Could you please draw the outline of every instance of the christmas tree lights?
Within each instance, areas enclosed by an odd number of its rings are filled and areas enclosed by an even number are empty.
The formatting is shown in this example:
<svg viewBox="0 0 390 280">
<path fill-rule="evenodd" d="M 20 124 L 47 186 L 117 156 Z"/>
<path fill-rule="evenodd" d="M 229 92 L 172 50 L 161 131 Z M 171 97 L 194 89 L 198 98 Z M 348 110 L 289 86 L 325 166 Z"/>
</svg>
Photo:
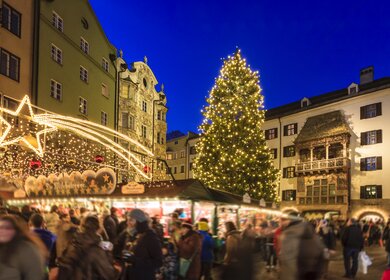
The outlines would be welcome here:
<svg viewBox="0 0 390 280">
<path fill-rule="evenodd" d="M 262 128 L 264 122 L 265 114 L 259 81 L 258 71 L 252 71 L 244 58 L 242 58 L 240 50 L 237 50 L 235 54 L 225 59 L 220 74 L 216 79 L 215 83 L 206 100 L 208 104 L 202 111 L 204 119 L 199 128 L 202 136 L 196 147 L 198 155 L 195 161 L 194 173 L 196 177 L 205 183 L 209 187 L 223 190 L 242 195 L 248 193 L 252 198 L 263 199 L 267 201 L 277 201 L 276 186 L 278 175 L 278 170 L 274 168 Z"/>
</svg>

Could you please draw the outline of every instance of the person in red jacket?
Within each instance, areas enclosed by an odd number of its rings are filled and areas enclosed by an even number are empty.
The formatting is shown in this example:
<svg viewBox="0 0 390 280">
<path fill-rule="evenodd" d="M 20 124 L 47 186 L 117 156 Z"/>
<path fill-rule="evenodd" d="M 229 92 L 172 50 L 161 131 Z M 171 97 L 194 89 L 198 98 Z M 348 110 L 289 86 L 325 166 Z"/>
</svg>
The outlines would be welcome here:
<svg viewBox="0 0 390 280">
<path fill-rule="evenodd" d="M 274 249 L 276 253 L 277 257 L 279 257 L 280 249 L 280 237 L 282 233 L 282 227 L 280 226 L 275 230 L 274 235 Z"/>
<path fill-rule="evenodd" d="M 390 280 L 390 267 L 388 267 L 384 272 L 382 276 L 382 280 Z"/>
</svg>

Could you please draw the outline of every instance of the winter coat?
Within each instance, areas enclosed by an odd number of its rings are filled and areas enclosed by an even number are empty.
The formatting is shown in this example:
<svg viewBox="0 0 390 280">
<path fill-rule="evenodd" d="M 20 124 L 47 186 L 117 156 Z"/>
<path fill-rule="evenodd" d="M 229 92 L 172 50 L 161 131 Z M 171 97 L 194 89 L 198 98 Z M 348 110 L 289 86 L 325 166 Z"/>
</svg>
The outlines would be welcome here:
<svg viewBox="0 0 390 280">
<path fill-rule="evenodd" d="M 203 231 L 199 230 L 199 233 L 202 237 L 202 241 L 201 260 L 203 262 L 213 262 L 214 257 L 213 255 L 214 245 L 214 241 L 210 235 L 207 231 Z"/>
<path fill-rule="evenodd" d="M 17 246 L 14 251 L 8 259 L 8 263 L 0 263 L 0 279 L 9 280 L 40 280 L 44 279 L 45 272 L 44 271 L 44 262 L 42 257 L 37 247 L 32 243 L 28 241 L 21 241 L 15 246 Z M 6 251 L 4 247 L 0 246 L 0 256 L 8 255 L 10 251 Z"/>
<path fill-rule="evenodd" d="M 322 240 L 324 244 L 325 248 L 329 249 L 330 250 L 335 250 L 336 245 L 336 241 L 334 233 L 331 227 L 328 227 L 324 228 L 320 228 L 319 233 L 318 233 Z"/>
<path fill-rule="evenodd" d="M 341 240 L 343 247 L 347 249 L 353 249 L 362 250 L 364 245 L 363 233 L 362 232 L 359 226 L 355 224 L 353 224 L 347 227 L 346 227 L 342 235 Z"/>
<path fill-rule="evenodd" d="M 43 229 L 34 229 L 34 231 L 37 235 L 42 241 L 45 245 L 49 253 L 50 252 L 51 252 L 56 240 L 56 236 L 51 232 L 47 230 Z"/>
<path fill-rule="evenodd" d="M 74 237 L 77 230 L 79 228 L 71 223 L 63 221 L 59 221 L 61 222 L 58 224 L 56 232 L 57 232 L 56 249 L 56 253 L 57 257 L 61 257 L 63 252 L 72 240 Z"/>
<path fill-rule="evenodd" d="M 61 273 L 64 271 L 71 271 L 71 280 L 115 280 L 119 273 L 114 269 L 112 261 L 108 253 L 100 247 L 101 237 L 96 234 L 77 233 L 70 245 L 63 254 L 63 256 L 58 259 L 59 269 L 59 276 L 58 280 L 66 280 L 60 277 L 68 277 Z"/>
<path fill-rule="evenodd" d="M 55 234 L 57 234 L 57 228 L 60 221 L 59 215 L 55 212 L 51 212 L 44 215 L 44 217 L 46 224 L 46 229 Z"/>
<path fill-rule="evenodd" d="M 390 280 L 390 268 L 386 269 L 383 273 L 382 278 L 382 280 Z"/>
<path fill-rule="evenodd" d="M 319 236 L 315 234 L 313 227 L 308 223 L 300 221 L 292 221 L 283 231 L 281 237 L 281 248 L 279 257 L 280 261 L 280 271 L 281 280 L 293 280 L 308 279 L 314 280 L 319 279 L 320 273 L 321 272 L 324 259 L 324 246 Z M 306 275 L 310 275 L 309 279 Z"/>
<path fill-rule="evenodd" d="M 112 217 L 113 216 L 106 216 L 103 221 L 103 226 L 108 236 L 109 241 L 113 243 L 113 244 L 116 243 L 117 235 L 117 225 L 115 221 Z"/>
<path fill-rule="evenodd" d="M 158 270 L 162 265 L 162 252 L 161 245 L 160 241 L 157 236 L 153 230 L 149 228 L 146 221 L 142 226 L 137 226 L 137 233 L 138 235 L 136 243 L 132 250 L 134 254 L 130 260 L 131 265 L 127 274 L 127 279 L 134 280 L 132 279 L 143 280 L 155 280 L 155 275 Z"/>
<path fill-rule="evenodd" d="M 176 280 L 178 276 L 178 259 L 177 255 L 173 252 L 169 252 L 167 255 L 163 256 L 163 264 L 161 268 L 160 269 L 160 273 L 163 277 L 163 280 Z"/>
<path fill-rule="evenodd" d="M 225 264 L 229 264 L 233 262 L 238 262 L 239 260 L 240 250 L 239 243 L 241 240 L 241 236 L 239 231 L 233 230 L 227 234 L 226 241 L 226 252 L 225 256 L 224 261 Z"/>
<path fill-rule="evenodd" d="M 273 242 L 275 251 L 277 256 L 279 256 L 280 252 L 280 245 L 281 241 L 280 240 L 282 232 L 282 227 L 278 227 L 275 231 L 274 234 L 274 238 Z"/>
<path fill-rule="evenodd" d="M 177 245 L 179 252 L 179 257 L 187 259 L 193 258 L 191 264 L 187 273 L 186 279 L 199 279 L 201 274 L 201 265 L 202 243 L 202 238 L 200 234 L 195 231 L 190 230 L 186 235 L 182 236 Z"/>
</svg>

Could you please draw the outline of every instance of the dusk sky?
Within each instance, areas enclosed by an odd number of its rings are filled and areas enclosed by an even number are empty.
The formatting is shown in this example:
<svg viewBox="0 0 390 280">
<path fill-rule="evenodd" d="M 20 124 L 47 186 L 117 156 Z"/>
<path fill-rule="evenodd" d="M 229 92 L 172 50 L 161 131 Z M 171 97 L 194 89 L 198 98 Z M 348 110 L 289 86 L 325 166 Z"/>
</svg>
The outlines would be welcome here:
<svg viewBox="0 0 390 280">
<path fill-rule="evenodd" d="M 271 108 L 306 97 L 312 96 L 347 87 L 351 82 L 359 82 L 359 69 L 372 65 L 375 67 L 375 79 L 390 75 L 390 1 L 370 1 L 366 0 L 346 1 L 300 1 L 244 0 L 206 1 L 202 0 L 184 1 L 163 0 L 159 1 L 129 0 L 90 0 L 93 7 L 109 39 L 119 49 L 123 49 L 126 62 L 141 61 L 146 54 L 150 66 L 160 83 L 164 83 L 168 102 L 168 130 L 196 131 L 202 119 L 200 111 L 222 64 L 221 58 L 226 57 L 235 51 L 235 46 L 239 47 L 253 69 L 259 70 L 262 93 L 265 97 L 265 108 Z"/>
</svg>

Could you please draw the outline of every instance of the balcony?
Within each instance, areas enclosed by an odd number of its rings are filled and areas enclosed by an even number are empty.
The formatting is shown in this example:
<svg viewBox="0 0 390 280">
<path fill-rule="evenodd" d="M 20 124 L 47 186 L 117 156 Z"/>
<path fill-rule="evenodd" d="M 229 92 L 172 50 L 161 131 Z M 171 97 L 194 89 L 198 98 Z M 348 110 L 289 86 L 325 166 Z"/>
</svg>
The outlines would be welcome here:
<svg viewBox="0 0 390 280">
<path fill-rule="evenodd" d="M 348 158 L 344 157 L 341 157 L 337 158 L 319 160 L 316 160 L 298 163 L 296 165 L 296 173 L 304 173 L 311 172 L 309 173 L 334 170 L 345 169 L 350 167 L 350 161 Z"/>
</svg>

